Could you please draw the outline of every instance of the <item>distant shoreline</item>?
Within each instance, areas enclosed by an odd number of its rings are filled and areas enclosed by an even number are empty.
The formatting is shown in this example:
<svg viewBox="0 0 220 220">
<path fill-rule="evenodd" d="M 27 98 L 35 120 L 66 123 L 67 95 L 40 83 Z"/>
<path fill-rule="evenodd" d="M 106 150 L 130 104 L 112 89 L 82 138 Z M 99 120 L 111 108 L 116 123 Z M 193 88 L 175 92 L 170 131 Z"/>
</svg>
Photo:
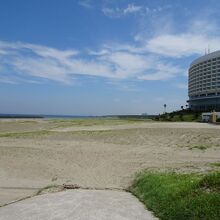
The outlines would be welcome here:
<svg viewBox="0 0 220 220">
<path fill-rule="evenodd" d="M 63 115 L 37 115 L 21 114 L 0 114 L 0 119 L 40 119 L 57 118 L 65 119 L 76 118 L 94 118 L 99 116 L 79 116 Z"/>
<path fill-rule="evenodd" d="M 32 119 L 44 118 L 44 116 L 36 115 L 27 115 L 13 114 L 0 114 L 0 119 L 26 119 L 24 118 L 29 119 L 34 118 Z"/>
<path fill-rule="evenodd" d="M 155 116 L 156 115 L 112 115 L 94 116 L 85 116 L 67 115 L 39 115 L 21 114 L 0 114 L 0 119 L 78 119 L 82 118 L 84 119 L 89 118 L 87 119 L 96 118 L 118 118 L 122 119 L 131 118 L 138 118 L 142 119 L 147 118 L 151 118 Z"/>
</svg>

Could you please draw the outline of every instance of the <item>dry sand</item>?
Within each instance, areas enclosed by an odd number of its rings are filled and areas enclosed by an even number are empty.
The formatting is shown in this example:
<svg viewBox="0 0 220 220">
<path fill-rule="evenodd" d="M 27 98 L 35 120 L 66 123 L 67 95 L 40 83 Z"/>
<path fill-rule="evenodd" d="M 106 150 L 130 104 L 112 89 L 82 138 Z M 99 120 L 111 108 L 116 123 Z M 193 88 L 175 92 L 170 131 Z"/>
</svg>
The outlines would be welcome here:
<svg viewBox="0 0 220 220">
<path fill-rule="evenodd" d="M 196 123 L 135 122 L 112 120 L 56 121 L 35 119 L 37 120 L 0 120 L 0 205 L 16 200 L 28 195 L 32 195 L 38 189 L 53 184 L 77 184 L 83 187 L 96 188 L 100 189 L 109 188 L 123 189 L 128 187 L 134 177 L 135 173 L 145 169 L 168 170 L 174 170 L 180 172 L 205 172 L 205 171 L 218 168 L 209 164 L 220 161 L 220 126 L 216 126 L 208 124 Z"/>
</svg>

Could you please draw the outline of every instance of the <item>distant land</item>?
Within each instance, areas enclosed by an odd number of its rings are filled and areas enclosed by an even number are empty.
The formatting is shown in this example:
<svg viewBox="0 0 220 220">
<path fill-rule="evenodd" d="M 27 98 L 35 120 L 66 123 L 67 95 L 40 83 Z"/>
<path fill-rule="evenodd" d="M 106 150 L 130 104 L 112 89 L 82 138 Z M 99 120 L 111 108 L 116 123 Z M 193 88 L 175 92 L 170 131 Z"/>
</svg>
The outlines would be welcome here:
<svg viewBox="0 0 220 220">
<path fill-rule="evenodd" d="M 39 114 L 41 115 L 35 114 L 0 114 L 0 118 L 94 118 L 99 116 L 83 116 L 67 115 L 43 115 Z"/>
<path fill-rule="evenodd" d="M 127 118 L 152 118 L 156 116 L 157 115 L 112 115 L 94 116 L 90 116 L 72 115 L 48 115 L 26 114 L 0 114 L 0 118 L 5 118 L 5 119 L 9 118 L 9 119 L 13 118 L 18 119 L 29 119 L 46 118 L 44 119 L 51 118 L 69 119 L 74 118 L 104 118 L 109 117 L 113 118 L 115 117 L 124 119 Z"/>
<path fill-rule="evenodd" d="M 44 116 L 40 115 L 36 115 L 22 114 L 0 114 L 0 118 L 44 118 Z"/>
</svg>

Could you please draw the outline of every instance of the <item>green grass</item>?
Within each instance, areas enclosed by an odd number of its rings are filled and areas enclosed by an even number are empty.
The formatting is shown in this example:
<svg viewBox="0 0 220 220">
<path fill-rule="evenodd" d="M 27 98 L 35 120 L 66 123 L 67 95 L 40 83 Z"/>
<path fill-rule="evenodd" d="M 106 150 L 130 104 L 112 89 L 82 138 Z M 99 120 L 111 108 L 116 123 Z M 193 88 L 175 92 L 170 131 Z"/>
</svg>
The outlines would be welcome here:
<svg viewBox="0 0 220 220">
<path fill-rule="evenodd" d="M 0 133 L 0 138 L 3 137 L 15 138 L 28 137 L 33 137 L 38 136 L 45 135 L 50 133 L 50 131 L 44 130 L 39 130 L 39 131 L 23 132 L 14 132 Z"/>
<path fill-rule="evenodd" d="M 35 195 L 40 195 L 45 193 L 49 193 L 58 192 L 64 190 L 63 186 L 57 185 L 53 184 L 55 185 L 49 185 L 45 187 L 38 190 Z"/>
<path fill-rule="evenodd" d="M 216 167 L 220 167 L 220 162 L 214 162 L 216 163 L 212 163 L 209 165 Z"/>
<path fill-rule="evenodd" d="M 212 146 L 210 146 L 199 144 L 196 145 L 190 146 L 189 148 L 190 150 L 194 149 L 205 150 L 210 147 Z"/>
<path fill-rule="evenodd" d="M 84 126 L 103 125 L 115 125 L 131 123 L 138 122 L 147 122 L 152 121 L 151 119 L 147 119 L 131 118 L 121 118 L 114 117 L 110 118 L 94 118 L 76 119 L 52 119 L 48 120 L 50 124 L 51 123 L 58 123 L 59 128 L 60 127 L 73 126 Z"/>
<path fill-rule="evenodd" d="M 132 193 L 140 199 L 146 206 L 146 207 L 154 212 L 154 214 L 162 220 L 220 220 L 220 172 L 214 172 L 206 175 L 192 174 L 161 173 L 152 173 L 146 172 L 138 175 L 132 186 L 129 189 Z"/>
<path fill-rule="evenodd" d="M 201 121 L 201 115 L 198 115 L 198 116 L 194 114 L 177 114 L 167 113 L 169 114 L 160 116 L 159 121 L 163 121 L 178 122 L 197 122 Z"/>
</svg>

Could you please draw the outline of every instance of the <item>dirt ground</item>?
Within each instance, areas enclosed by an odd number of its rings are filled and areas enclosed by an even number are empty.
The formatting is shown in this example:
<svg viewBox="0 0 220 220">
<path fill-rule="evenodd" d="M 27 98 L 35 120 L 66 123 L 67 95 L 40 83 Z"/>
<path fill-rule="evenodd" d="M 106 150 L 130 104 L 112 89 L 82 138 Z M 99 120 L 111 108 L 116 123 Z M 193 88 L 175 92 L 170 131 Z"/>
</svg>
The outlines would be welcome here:
<svg viewBox="0 0 220 220">
<path fill-rule="evenodd" d="M 31 195 L 39 189 L 49 185 L 58 185 L 66 183 L 71 184 L 77 184 L 82 187 L 95 188 L 99 189 L 110 188 L 124 189 L 129 186 L 136 172 L 146 169 L 155 170 L 173 170 L 179 172 L 204 172 L 215 169 L 220 169 L 214 163 L 220 162 L 220 126 L 200 123 L 187 123 L 181 122 L 177 123 L 155 122 L 140 122 L 121 120 L 90 119 L 84 120 L 45 120 L 41 119 L 31 120 L 0 120 L 0 205 Z"/>
</svg>

